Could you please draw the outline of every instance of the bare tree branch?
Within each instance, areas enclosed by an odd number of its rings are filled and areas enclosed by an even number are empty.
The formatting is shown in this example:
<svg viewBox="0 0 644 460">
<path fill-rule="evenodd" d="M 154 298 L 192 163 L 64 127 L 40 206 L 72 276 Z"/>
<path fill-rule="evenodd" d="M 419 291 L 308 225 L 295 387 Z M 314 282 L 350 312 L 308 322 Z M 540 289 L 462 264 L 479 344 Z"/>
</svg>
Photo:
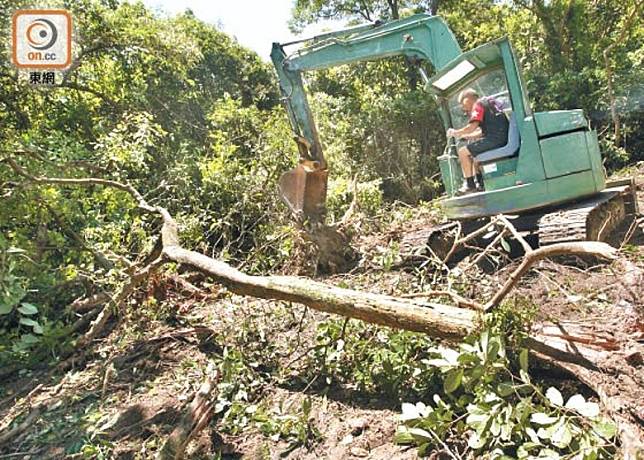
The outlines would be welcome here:
<svg viewBox="0 0 644 460">
<path fill-rule="evenodd" d="M 560 243 L 549 246 L 542 247 L 536 250 L 531 251 L 525 255 L 519 267 L 511 274 L 502 287 L 485 306 L 485 310 L 489 310 L 499 304 L 515 286 L 520 278 L 538 261 L 544 258 L 568 254 L 590 255 L 607 259 L 612 260 L 616 258 L 616 249 L 605 243 L 603 242 L 582 242 Z"/>
<path fill-rule="evenodd" d="M 518 232 L 512 223 L 503 215 L 497 216 L 497 220 L 501 222 L 510 232 L 513 236 L 522 246 L 526 254 L 532 252 L 532 248 L 522 235 Z"/>
<path fill-rule="evenodd" d="M 95 178 L 81 178 L 77 179 L 71 178 L 50 178 L 34 176 L 28 172 L 22 167 L 11 157 L 7 157 L 4 159 L 16 173 L 36 183 L 46 183 L 64 185 L 78 185 L 82 186 L 97 185 L 109 186 L 126 192 L 132 196 L 137 202 L 138 207 L 143 210 L 154 213 L 158 211 L 156 208 L 149 205 L 135 188 L 128 184 L 124 184 L 119 182 L 105 179 Z"/>
<path fill-rule="evenodd" d="M 213 398 L 212 394 L 216 389 L 216 385 L 217 375 L 213 376 L 208 376 L 197 391 L 187 410 L 181 419 L 178 425 L 172 432 L 156 456 L 156 460 L 177 460 L 182 459 L 189 441 L 194 438 L 197 433 L 206 426 L 213 414 Z"/>
</svg>

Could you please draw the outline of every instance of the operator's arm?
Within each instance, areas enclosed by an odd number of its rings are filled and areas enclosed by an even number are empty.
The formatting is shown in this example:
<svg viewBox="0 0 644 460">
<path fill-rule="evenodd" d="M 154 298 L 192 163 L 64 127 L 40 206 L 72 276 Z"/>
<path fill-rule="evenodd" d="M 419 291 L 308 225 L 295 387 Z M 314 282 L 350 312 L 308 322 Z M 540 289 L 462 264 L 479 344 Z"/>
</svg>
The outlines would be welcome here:
<svg viewBox="0 0 644 460">
<path fill-rule="evenodd" d="M 461 139 L 469 140 L 473 140 L 478 139 L 482 137 L 482 131 L 480 127 L 477 127 L 472 133 L 461 135 Z"/>
<path fill-rule="evenodd" d="M 473 139 L 481 136 L 482 134 L 479 124 L 483 122 L 485 109 L 481 102 L 477 101 L 473 106 L 471 111 L 469 120 L 467 125 L 459 129 L 448 129 L 447 134 L 448 137 L 455 137 L 465 139 Z"/>
<path fill-rule="evenodd" d="M 475 121 L 472 121 L 462 128 L 456 129 L 451 128 L 447 130 L 447 136 L 465 139 L 470 139 L 478 137 L 481 135 L 481 131 L 479 127 L 479 122 Z"/>
</svg>

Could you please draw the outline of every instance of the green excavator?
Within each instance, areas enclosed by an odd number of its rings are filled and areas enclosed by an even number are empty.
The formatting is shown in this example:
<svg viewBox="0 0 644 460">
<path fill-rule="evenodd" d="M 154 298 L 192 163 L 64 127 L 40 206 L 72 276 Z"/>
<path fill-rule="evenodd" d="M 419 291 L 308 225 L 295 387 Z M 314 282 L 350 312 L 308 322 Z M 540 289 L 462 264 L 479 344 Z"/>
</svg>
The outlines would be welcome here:
<svg viewBox="0 0 644 460">
<path fill-rule="evenodd" d="M 537 235 L 539 244 L 579 240 L 604 240 L 627 216 L 638 212 L 633 180 L 607 183 L 596 134 L 581 110 L 533 112 L 513 48 L 507 38 L 501 38 L 464 53 L 444 20 L 437 16 L 418 14 L 404 19 L 361 26 L 325 34 L 306 40 L 306 46 L 286 55 L 285 47 L 304 41 L 273 45 L 271 57 L 278 74 L 281 90 L 300 155 L 298 166 L 280 178 L 280 197 L 299 218 L 315 222 L 324 222 L 328 169 L 302 80 L 302 73 L 334 66 L 397 56 L 407 56 L 411 62 L 428 61 L 436 73 L 429 78 L 419 65 L 425 91 L 435 99 L 445 129 L 462 127 L 467 121 L 457 100 L 459 92 L 466 88 L 474 88 L 479 95 L 493 99 L 504 111 L 509 121 L 507 145 L 478 155 L 486 190 L 461 196 L 456 193 L 463 180 L 455 144 L 449 141 L 445 152 L 438 160 L 445 192 L 440 204 L 448 218 L 460 222 L 484 222 L 487 217 L 499 214 L 522 216 L 522 230 Z"/>
</svg>

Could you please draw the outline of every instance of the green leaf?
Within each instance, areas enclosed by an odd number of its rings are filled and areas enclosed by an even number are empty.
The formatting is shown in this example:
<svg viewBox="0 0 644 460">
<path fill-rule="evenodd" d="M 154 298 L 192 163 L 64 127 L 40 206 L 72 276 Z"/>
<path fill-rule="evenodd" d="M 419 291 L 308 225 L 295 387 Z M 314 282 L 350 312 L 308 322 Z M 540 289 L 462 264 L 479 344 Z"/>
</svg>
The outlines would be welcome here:
<svg viewBox="0 0 644 460">
<path fill-rule="evenodd" d="M 530 450 L 538 447 L 542 445 L 541 444 L 540 442 L 527 442 L 523 444 L 523 448 L 529 451 Z"/>
<path fill-rule="evenodd" d="M 509 244 L 505 238 L 501 238 L 500 242 L 504 250 L 509 253 L 511 252 L 511 249 Z"/>
<path fill-rule="evenodd" d="M 480 449 L 485 446 L 486 442 L 486 441 L 485 437 L 483 437 L 479 436 L 476 432 L 472 432 L 468 440 L 468 445 L 470 448 L 475 450 Z"/>
<path fill-rule="evenodd" d="M 501 382 L 497 387 L 497 391 L 499 395 L 503 397 L 507 397 L 508 396 L 514 392 L 514 389 L 512 384 L 508 382 Z"/>
<path fill-rule="evenodd" d="M 537 432 L 537 436 L 541 439 L 550 439 L 553 433 L 553 430 L 549 429 L 541 428 L 539 428 Z"/>
<path fill-rule="evenodd" d="M 549 387 L 546 392 L 546 396 L 549 401 L 554 405 L 560 407 L 564 406 L 563 405 L 563 398 L 559 390 L 553 387 Z"/>
<path fill-rule="evenodd" d="M 468 353 L 476 353 L 479 351 L 477 347 L 469 344 L 467 343 L 463 343 L 459 345 L 461 349 L 462 350 Z"/>
<path fill-rule="evenodd" d="M 528 350 L 526 349 L 522 349 L 519 355 L 520 368 L 526 373 L 528 372 Z"/>
<path fill-rule="evenodd" d="M 499 344 L 498 338 L 494 337 L 489 341 L 487 349 L 487 360 L 490 361 L 495 361 L 498 356 L 499 351 L 501 347 L 500 342 Z"/>
<path fill-rule="evenodd" d="M 551 449 L 546 448 L 539 450 L 538 458 L 540 459 L 555 460 L 559 460 L 561 457 L 557 452 Z"/>
<path fill-rule="evenodd" d="M 485 330 L 481 332 L 479 342 L 480 342 L 481 348 L 483 351 L 487 350 L 488 342 L 489 338 L 489 334 L 487 330 Z"/>
<path fill-rule="evenodd" d="M 517 450 L 517 457 L 520 459 L 524 459 L 530 457 L 529 451 L 536 448 L 541 446 L 540 442 L 536 443 L 532 442 L 525 442 L 524 444 L 520 446 Z"/>
<path fill-rule="evenodd" d="M 495 230 L 491 230 L 493 231 L 488 231 L 482 238 L 482 239 L 487 240 L 489 239 L 497 233 Z"/>
<path fill-rule="evenodd" d="M 593 402 L 587 402 L 583 409 L 579 410 L 580 414 L 587 417 L 592 418 L 597 417 L 600 413 L 600 409 L 598 404 Z"/>
<path fill-rule="evenodd" d="M 511 421 L 509 420 L 505 420 L 501 425 L 501 440 L 504 441 L 510 441 L 515 424 Z"/>
<path fill-rule="evenodd" d="M 557 421 L 559 417 L 553 417 L 546 414 L 542 412 L 537 412 L 539 413 L 533 413 L 530 418 L 530 421 L 536 424 L 541 425 L 549 425 Z"/>
<path fill-rule="evenodd" d="M 563 422 L 558 425 L 551 438 L 552 443 L 556 446 L 562 449 L 566 448 L 572 440 L 572 434 L 567 424 Z"/>
<path fill-rule="evenodd" d="M 458 358 L 458 362 L 467 366 L 470 365 L 475 364 L 479 364 L 480 360 L 479 356 L 468 352 L 466 352 L 461 354 Z"/>
<path fill-rule="evenodd" d="M 472 413 L 467 416 L 466 420 L 466 424 L 474 428 L 476 428 L 482 425 L 486 425 L 488 423 L 490 416 L 486 414 Z"/>
<path fill-rule="evenodd" d="M 528 373 L 522 369 L 520 369 L 519 373 L 521 380 L 528 384 L 530 383 L 530 378 Z"/>
<path fill-rule="evenodd" d="M 430 433 L 422 429 L 418 428 L 408 428 L 409 435 L 410 433 L 414 440 L 415 441 L 420 443 L 423 442 L 432 442 L 433 438 Z"/>
<path fill-rule="evenodd" d="M 566 408 L 575 410 L 584 416 L 589 417 L 594 417 L 598 416 L 600 412 L 599 407 L 596 403 L 590 402 L 585 401 L 584 397 L 579 394 L 574 395 L 567 401 L 565 406 Z"/>
<path fill-rule="evenodd" d="M 34 327 L 32 326 L 38 325 L 37 321 L 34 320 L 30 318 L 22 317 L 21 317 L 19 321 L 19 323 L 24 325 Z"/>
<path fill-rule="evenodd" d="M 609 440 L 615 437 L 617 433 L 617 426 L 613 422 L 606 420 L 602 420 L 600 421 L 594 422 L 592 426 L 594 431 L 600 436 L 605 439 Z"/>
<path fill-rule="evenodd" d="M 13 304 L 7 303 L 4 303 L 0 304 L 0 315 L 5 315 L 11 313 L 13 310 Z"/>
<path fill-rule="evenodd" d="M 26 344 L 34 344 L 39 342 L 40 340 L 39 338 L 31 334 L 23 334 L 20 340 Z"/>
<path fill-rule="evenodd" d="M 310 413 L 312 406 L 312 401 L 310 397 L 306 397 L 308 398 L 305 398 L 302 404 L 302 411 L 308 418 L 308 416 Z"/>
<path fill-rule="evenodd" d="M 408 427 L 403 426 L 399 426 L 395 434 L 394 439 L 394 443 L 399 444 L 406 445 L 414 443 L 414 438 L 409 431 Z"/>
<path fill-rule="evenodd" d="M 23 302 L 18 309 L 19 312 L 24 315 L 33 315 L 38 313 L 38 308 L 34 305 L 29 303 Z"/>
<path fill-rule="evenodd" d="M 423 443 L 425 444 L 421 444 L 418 448 L 418 452 L 417 452 L 419 457 L 423 457 L 427 456 L 431 448 L 433 448 L 433 444 L 431 443 Z"/>
<path fill-rule="evenodd" d="M 598 452 L 597 449 L 585 449 L 583 452 L 583 460 L 597 460 L 598 456 Z"/>
<path fill-rule="evenodd" d="M 402 413 L 400 417 L 401 421 L 406 422 L 404 421 L 408 421 L 415 420 L 421 418 L 420 414 L 418 410 L 414 404 L 408 403 L 403 403 L 401 407 Z"/>
<path fill-rule="evenodd" d="M 19 321 L 19 323 L 27 326 L 31 326 L 32 327 L 34 332 L 38 334 L 42 334 L 43 332 L 42 326 L 36 321 L 30 318 L 25 317 L 21 317 Z"/>
<path fill-rule="evenodd" d="M 443 387 L 445 392 L 449 394 L 456 390 L 460 385 L 462 380 L 463 374 L 463 369 L 454 369 L 448 372 L 444 381 Z"/>
<path fill-rule="evenodd" d="M 496 438 L 498 437 L 501 431 L 501 425 L 498 420 L 498 418 L 494 418 L 492 421 L 490 428 L 490 433 Z"/>
<path fill-rule="evenodd" d="M 573 409 L 576 410 L 586 404 L 585 398 L 581 395 L 579 394 L 575 394 L 566 402 L 565 407 L 569 409 Z"/>
<path fill-rule="evenodd" d="M 394 369 L 390 361 L 389 360 L 385 360 L 382 362 L 383 370 L 385 373 L 386 374 L 391 375 L 395 373 Z"/>
<path fill-rule="evenodd" d="M 532 444 L 536 445 L 540 445 L 541 444 L 538 436 L 536 432 L 530 427 L 526 427 L 525 430 L 526 433 L 530 439 Z M 526 449 L 530 449 L 527 446 Z"/>
</svg>

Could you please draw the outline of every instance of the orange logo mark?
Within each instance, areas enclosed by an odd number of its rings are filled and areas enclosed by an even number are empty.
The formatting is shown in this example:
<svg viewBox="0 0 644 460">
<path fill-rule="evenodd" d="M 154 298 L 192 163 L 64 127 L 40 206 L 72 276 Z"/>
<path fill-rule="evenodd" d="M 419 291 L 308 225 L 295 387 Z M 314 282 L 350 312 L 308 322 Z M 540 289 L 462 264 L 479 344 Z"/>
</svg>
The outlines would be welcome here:
<svg viewBox="0 0 644 460">
<path fill-rule="evenodd" d="M 64 69 L 71 65 L 72 57 L 72 18 L 69 12 L 65 10 L 19 10 L 13 15 L 12 28 L 12 61 L 18 68 L 31 68 Z"/>
</svg>

